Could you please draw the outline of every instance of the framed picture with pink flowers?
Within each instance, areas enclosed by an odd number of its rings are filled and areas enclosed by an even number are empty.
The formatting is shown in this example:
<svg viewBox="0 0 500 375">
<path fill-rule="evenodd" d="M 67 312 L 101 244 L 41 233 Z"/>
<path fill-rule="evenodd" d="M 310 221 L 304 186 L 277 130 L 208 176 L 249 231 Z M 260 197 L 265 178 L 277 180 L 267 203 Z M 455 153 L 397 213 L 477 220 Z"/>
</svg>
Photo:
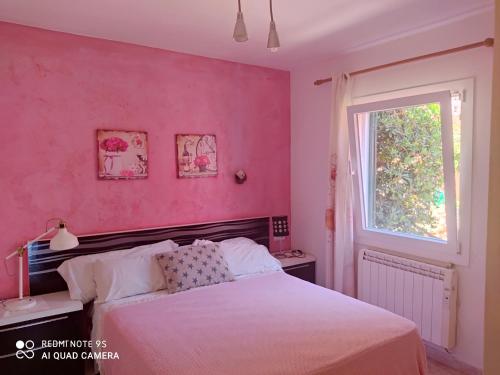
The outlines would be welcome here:
<svg viewBox="0 0 500 375">
<path fill-rule="evenodd" d="M 101 130 L 97 130 L 98 160 L 98 179 L 122 179 L 126 180 L 135 179 L 142 179 L 148 177 L 148 148 L 147 133 L 139 131 Z"/>
<path fill-rule="evenodd" d="M 179 178 L 204 177 L 210 177 L 217 176 L 217 159 L 216 136 L 209 134 L 176 134 L 177 156 L 177 174 Z"/>
</svg>

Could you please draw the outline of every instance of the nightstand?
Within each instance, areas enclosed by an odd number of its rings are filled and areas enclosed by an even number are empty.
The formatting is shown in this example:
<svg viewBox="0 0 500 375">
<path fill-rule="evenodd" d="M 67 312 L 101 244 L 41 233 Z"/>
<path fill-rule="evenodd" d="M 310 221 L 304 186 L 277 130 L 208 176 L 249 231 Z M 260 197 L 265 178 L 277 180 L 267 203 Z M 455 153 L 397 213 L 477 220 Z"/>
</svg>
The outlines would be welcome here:
<svg viewBox="0 0 500 375">
<path fill-rule="evenodd" d="M 3 374 L 73 374 L 77 375 L 84 374 L 84 362 L 81 358 L 81 353 L 85 348 L 70 347 L 71 343 L 65 339 L 81 345 L 83 337 L 83 304 L 79 301 L 70 300 L 68 291 L 35 296 L 37 303 L 32 309 L 13 312 L 7 310 L 0 303 L 0 369 Z"/>
<path fill-rule="evenodd" d="M 279 259 L 281 263 L 283 270 L 288 274 L 309 282 L 315 283 L 315 265 L 316 261 L 315 257 L 307 253 L 304 258 L 295 257 Z"/>
</svg>

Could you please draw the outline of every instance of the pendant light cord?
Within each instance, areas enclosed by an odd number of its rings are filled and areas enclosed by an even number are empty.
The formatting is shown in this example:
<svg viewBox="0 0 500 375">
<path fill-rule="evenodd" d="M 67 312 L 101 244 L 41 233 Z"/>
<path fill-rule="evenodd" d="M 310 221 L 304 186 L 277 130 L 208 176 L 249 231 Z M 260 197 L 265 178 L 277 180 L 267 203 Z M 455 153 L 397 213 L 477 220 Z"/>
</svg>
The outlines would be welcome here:
<svg viewBox="0 0 500 375">
<path fill-rule="evenodd" d="M 241 0 L 238 0 L 238 12 L 242 13 L 241 12 Z"/>
<path fill-rule="evenodd" d="M 270 3 L 270 9 L 271 21 L 274 21 L 273 13 L 272 0 L 270 0 L 269 5 Z"/>
</svg>

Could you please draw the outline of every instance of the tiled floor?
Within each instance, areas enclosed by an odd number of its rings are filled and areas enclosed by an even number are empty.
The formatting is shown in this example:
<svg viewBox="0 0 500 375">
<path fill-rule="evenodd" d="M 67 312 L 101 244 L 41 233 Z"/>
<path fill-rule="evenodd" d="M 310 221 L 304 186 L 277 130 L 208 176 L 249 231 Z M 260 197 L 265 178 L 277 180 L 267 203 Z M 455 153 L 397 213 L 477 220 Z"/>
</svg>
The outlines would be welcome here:
<svg viewBox="0 0 500 375">
<path fill-rule="evenodd" d="M 464 373 L 454 369 L 448 367 L 444 365 L 429 358 L 428 361 L 428 370 L 429 370 L 428 374 L 431 375 L 465 375 Z"/>
</svg>

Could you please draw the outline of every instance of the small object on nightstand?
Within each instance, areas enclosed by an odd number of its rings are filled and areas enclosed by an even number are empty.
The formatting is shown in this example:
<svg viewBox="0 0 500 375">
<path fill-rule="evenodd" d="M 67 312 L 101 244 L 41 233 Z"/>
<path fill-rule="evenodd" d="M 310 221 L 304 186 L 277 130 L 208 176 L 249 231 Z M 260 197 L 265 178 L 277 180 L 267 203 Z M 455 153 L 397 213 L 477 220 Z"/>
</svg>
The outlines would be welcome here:
<svg viewBox="0 0 500 375">
<path fill-rule="evenodd" d="M 307 255 L 301 250 L 296 249 L 298 250 L 293 250 L 286 252 L 278 252 L 273 254 L 274 257 L 280 260 L 282 259 L 291 258 L 303 258 Z"/>
<path fill-rule="evenodd" d="M 315 283 L 315 265 L 316 261 L 315 257 L 310 254 L 302 253 L 304 255 L 300 257 L 294 256 L 283 258 L 279 258 L 275 256 L 281 263 L 283 270 L 288 274 L 299 278 L 303 280 L 308 282 Z"/>
<path fill-rule="evenodd" d="M 31 297 L 37 302 L 30 310 L 10 311 L 0 305 L 0 370 L 6 374 L 67 374 L 84 375 L 84 361 L 81 356 L 82 348 L 74 345 L 83 345 L 83 306 L 81 301 L 70 300 L 68 291 L 42 295 Z"/>
</svg>

